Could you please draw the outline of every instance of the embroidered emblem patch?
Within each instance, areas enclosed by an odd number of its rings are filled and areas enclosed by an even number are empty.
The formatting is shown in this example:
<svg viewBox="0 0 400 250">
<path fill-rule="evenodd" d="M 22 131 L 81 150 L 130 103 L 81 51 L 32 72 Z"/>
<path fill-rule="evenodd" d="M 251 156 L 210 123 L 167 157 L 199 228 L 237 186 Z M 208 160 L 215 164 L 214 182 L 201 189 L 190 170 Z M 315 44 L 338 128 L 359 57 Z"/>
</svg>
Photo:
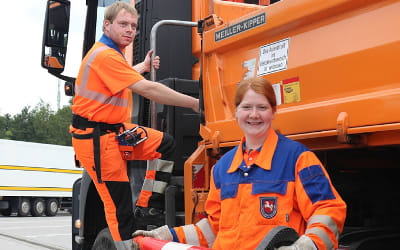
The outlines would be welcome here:
<svg viewBox="0 0 400 250">
<path fill-rule="evenodd" d="M 277 211 L 277 197 L 260 197 L 260 211 L 263 217 L 269 219 L 273 218 L 276 215 Z"/>
</svg>

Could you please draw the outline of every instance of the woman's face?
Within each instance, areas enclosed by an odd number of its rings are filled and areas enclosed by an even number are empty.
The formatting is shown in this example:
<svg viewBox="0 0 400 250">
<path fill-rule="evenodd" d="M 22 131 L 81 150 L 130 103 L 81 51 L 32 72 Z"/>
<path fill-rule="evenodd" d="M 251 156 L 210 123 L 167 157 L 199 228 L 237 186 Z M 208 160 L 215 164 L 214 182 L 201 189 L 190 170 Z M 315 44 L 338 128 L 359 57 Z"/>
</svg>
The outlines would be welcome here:
<svg viewBox="0 0 400 250">
<path fill-rule="evenodd" d="M 245 93 L 241 102 L 236 109 L 236 118 L 240 127 L 243 131 L 247 139 L 259 139 L 267 136 L 272 121 L 274 117 L 274 111 L 271 106 L 267 98 L 263 95 L 256 93 L 254 90 L 250 89 Z"/>
</svg>

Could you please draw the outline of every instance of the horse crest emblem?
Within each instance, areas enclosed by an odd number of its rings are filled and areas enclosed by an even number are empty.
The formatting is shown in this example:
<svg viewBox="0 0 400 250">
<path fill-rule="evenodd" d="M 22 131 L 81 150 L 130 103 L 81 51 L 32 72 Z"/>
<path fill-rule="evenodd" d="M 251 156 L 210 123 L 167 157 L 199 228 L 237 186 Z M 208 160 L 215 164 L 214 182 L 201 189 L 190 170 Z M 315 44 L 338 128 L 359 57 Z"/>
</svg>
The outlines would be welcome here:
<svg viewBox="0 0 400 250">
<path fill-rule="evenodd" d="M 263 217 L 269 219 L 273 218 L 276 215 L 277 211 L 277 197 L 260 197 L 260 210 Z"/>
</svg>

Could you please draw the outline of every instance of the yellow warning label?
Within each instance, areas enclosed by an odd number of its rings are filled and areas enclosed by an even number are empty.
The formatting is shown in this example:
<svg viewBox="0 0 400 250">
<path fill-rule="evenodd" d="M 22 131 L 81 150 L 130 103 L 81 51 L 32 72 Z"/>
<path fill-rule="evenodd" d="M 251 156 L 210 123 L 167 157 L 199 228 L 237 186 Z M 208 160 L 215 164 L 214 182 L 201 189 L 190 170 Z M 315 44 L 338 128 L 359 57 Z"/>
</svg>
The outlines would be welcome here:
<svg viewBox="0 0 400 250">
<path fill-rule="evenodd" d="M 295 82 L 283 84 L 283 91 L 284 103 L 287 104 L 295 102 L 300 102 L 301 100 L 300 89 L 300 85 L 299 81 L 297 81 Z"/>
</svg>

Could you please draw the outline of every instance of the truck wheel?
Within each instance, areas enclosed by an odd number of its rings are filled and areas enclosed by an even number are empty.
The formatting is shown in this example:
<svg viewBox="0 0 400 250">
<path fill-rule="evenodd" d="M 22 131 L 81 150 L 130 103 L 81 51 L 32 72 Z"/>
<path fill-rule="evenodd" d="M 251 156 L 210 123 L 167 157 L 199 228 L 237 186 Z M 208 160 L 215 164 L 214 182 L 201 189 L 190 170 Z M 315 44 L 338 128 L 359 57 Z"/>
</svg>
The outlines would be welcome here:
<svg viewBox="0 0 400 250">
<path fill-rule="evenodd" d="M 2 215 L 7 217 L 11 215 L 11 210 L 12 212 L 11 208 L 12 207 L 9 208 L 1 211 L 1 213 Z"/>
<path fill-rule="evenodd" d="M 41 198 L 35 198 L 33 202 L 31 212 L 32 216 L 39 217 L 43 216 L 45 212 L 45 203 L 43 199 Z"/>
<path fill-rule="evenodd" d="M 45 212 L 46 216 L 54 216 L 56 215 L 58 211 L 58 207 L 59 205 L 58 200 L 54 198 L 49 198 L 51 199 L 46 200 L 46 207 Z"/>
<path fill-rule="evenodd" d="M 96 237 L 96 238 L 93 245 L 92 250 L 117 250 L 111 235 L 109 228 L 107 227 L 100 231 Z"/>
<path fill-rule="evenodd" d="M 299 237 L 298 233 L 292 228 L 284 226 L 276 226 L 276 227 L 269 231 L 269 232 L 259 244 L 256 249 L 257 250 L 273 250 L 278 248 L 282 246 L 288 246 L 294 243 Z"/>
<path fill-rule="evenodd" d="M 19 204 L 18 209 L 18 213 L 17 211 L 18 216 L 23 217 L 28 216 L 30 212 L 31 208 L 31 204 L 30 200 L 26 198 L 22 198 Z"/>
</svg>

